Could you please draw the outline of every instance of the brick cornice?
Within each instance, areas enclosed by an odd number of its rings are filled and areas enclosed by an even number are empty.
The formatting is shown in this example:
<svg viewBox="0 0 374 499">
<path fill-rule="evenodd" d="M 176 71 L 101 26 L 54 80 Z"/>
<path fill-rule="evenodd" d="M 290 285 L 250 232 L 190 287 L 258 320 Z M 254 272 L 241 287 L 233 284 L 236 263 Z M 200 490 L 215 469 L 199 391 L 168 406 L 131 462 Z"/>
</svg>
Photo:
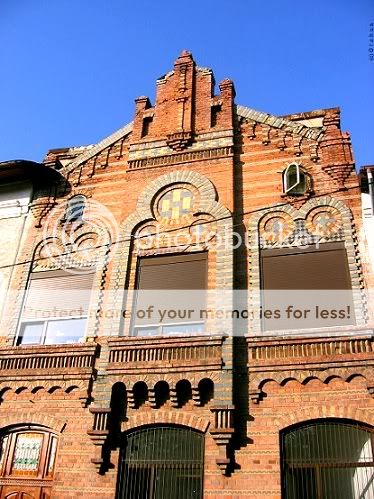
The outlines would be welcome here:
<svg viewBox="0 0 374 499">
<path fill-rule="evenodd" d="M 319 141 L 322 137 L 324 132 L 323 132 L 322 128 L 312 128 L 302 124 L 266 113 L 257 111 L 247 107 L 238 105 L 236 107 L 236 114 L 240 117 L 248 119 L 258 123 L 265 124 L 271 127 L 285 130 L 300 136 Z"/>
</svg>

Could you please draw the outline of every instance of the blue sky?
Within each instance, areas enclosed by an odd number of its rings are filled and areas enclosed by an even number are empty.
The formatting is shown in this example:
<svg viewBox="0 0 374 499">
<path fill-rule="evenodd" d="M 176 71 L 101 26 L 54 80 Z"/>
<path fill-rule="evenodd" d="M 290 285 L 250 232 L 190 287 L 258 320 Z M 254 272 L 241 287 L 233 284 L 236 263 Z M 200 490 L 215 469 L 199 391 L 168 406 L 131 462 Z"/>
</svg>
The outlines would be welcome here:
<svg viewBox="0 0 374 499">
<path fill-rule="evenodd" d="M 369 24 L 374 21 L 374 0 L 315 0 L 311 2 L 291 0 L 190 0 L 184 3 L 173 0 L 16 0 L 0 0 L 0 161 L 19 158 L 41 161 L 47 149 L 95 143 L 133 119 L 134 98 L 140 95 L 154 96 L 156 78 L 169 71 L 182 49 L 191 50 L 198 64 L 214 69 L 217 82 L 229 76 L 235 83 L 238 103 L 266 112 L 282 115 L 327 107 L 341 106 L 343 129 L 351 133 L 357 165 L 374 164 L 374 62 L 369 61 Z"/>
</svg>

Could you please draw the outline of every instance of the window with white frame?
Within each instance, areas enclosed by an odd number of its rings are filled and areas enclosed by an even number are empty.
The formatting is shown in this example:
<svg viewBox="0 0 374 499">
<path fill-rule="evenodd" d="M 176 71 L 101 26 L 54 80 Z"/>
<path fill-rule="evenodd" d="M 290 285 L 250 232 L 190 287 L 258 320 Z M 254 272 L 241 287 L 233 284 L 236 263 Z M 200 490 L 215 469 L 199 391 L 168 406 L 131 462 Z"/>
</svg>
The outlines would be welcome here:
<svg viewBox="0 0 374 499">
<path fill-rule="evenodd" d="M 94 273 L 74 273 L 63 270 L 54 270 L 52 271 L 34 272 L 30 274 L 25 296 L 19 329 L 16 344 L 53 344 L 74 343 L 84 341 Z"/>
<path fill-rule="evenodd" d="M 193 335 L 203 333 L 205 325 L 198 311 L 204 308 L 206 300 L 207 280 L 207 252 L 195 252 L 197 253 L 154 256 L 142 257 L 138 259 L 135 303 L 134 308 L 132 334 L 136 336 L 171 335 Z M 186 303 L 193 312 L 187 314 Z M 162 317 L 157 311 L 163 311 Z"/>
<path fill-rule="evenodd" d="M 283 171 L 283 190 L 284 194 L 289 195 L 302 195 L 310 191 L 310 178 L 301 167 L 298 163 L 292 163 Z"/>
</svg>

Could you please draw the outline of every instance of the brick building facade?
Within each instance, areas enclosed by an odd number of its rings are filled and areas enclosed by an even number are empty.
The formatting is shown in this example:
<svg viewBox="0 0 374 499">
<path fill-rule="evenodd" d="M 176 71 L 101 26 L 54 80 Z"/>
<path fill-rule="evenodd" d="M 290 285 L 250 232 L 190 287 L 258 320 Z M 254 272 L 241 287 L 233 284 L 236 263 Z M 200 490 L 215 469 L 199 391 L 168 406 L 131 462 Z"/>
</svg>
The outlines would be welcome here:
<svg viewBox="0 0 374 499">
<path fill-rule="evenodd" d="M 49 150 L 42 167 L 53 171 L 55 176 L 36 182 L 15 264 L 2 265 L 13 270 L 2 317 L 0 358 L 1 498 L 182 498 L 293 498 L 374 497 L 373 484 L 367 476 L 373 471 L 372 437 L 374 376 L 373 311 L 368 292 L 372 277 L 362 228 L 361 195 L 349 135 L 340 129 L 340 109 L 334 108 L 278 117 L 235 104 L 234 82 L 223 79 L 215 96 L 212 70 L 196 66 L 190 53 L 182 52 L 171 71 L 158 80 L 155 105 L 146 97 L 137 98 L 133 121 L 94 146 Z M 218 295 L 245 302 L 247 310 L 259 310 L 264 290 L 352 290 L 349 322 L 286 330 L 266 322 L 256 313 L 239 322 L 212 315 L 204 322 L 136 323 L 122 312 L 136 307 L 133 289 L 182 290 L 186 281 L 185 291 L 200 289 L 214 309 Z M 65 302 L 79 306 L 80 314 L 57 315 Z M 28 310 L 37 305 L 53 316 L 34 318 Z M 292 441 L 302 449 L 296 459 Z"/>
</svg>

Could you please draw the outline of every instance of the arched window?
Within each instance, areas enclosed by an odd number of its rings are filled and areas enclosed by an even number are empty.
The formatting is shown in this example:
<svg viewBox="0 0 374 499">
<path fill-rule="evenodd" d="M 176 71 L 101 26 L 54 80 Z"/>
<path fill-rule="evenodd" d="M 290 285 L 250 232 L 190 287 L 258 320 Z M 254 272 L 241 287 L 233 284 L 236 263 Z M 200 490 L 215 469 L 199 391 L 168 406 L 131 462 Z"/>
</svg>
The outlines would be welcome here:
<svg viewBox="0 0 374 499">
<path fill-rule="evenodd" d="M 156 427 L 145 427 L 131 433 L 127 436 L 121 459 L 121 464 L 119 472 L 119 499 L 164 499 L 168 498 L 189 499 L 201 499 L 203 495 L 203 469 L 204 435 L 190 428 L 171 426 L 158 426 Z"/>
<path fill-rule="evenodd" d="M 85 205 L 86 199 L 83 195 L 76 195 L 68 201 L 66 210 L 65 215 L 65 222 L 71 222 L 82 221 L 85 209 Z"/>
<path fill-rule="evenodd" d="M 310 178 L 300 166 L 300 165 L 296 163 L 292 163 L 283 171 L 283 190 L 284 194 L 291 195 L 302 195 L 310 191 Z"/>
<path fill-rule="evenodd" d="M 41 497 L 45 493 L 48 498 L 52 483 L 55 465 L 57 446 L 57 436 L 45 428 L 31 425 L 25 425 L 25 426 L 13 428 L 0 436 L 0 474 L 1 478 L 6 479 L 6 485 L 3 485 L 1 491 L 1 497 Z"/>
<path fill-rule="evenodd" d="M 283 495 L 284 499 L 355 499 L 372 499 L 374 495 L 374 483 L 373 430 L 349 421 L 341 421 L 325 420 L 312 422 L 284 432 L 281 437 L 282 469 Z"/>
</svg>

